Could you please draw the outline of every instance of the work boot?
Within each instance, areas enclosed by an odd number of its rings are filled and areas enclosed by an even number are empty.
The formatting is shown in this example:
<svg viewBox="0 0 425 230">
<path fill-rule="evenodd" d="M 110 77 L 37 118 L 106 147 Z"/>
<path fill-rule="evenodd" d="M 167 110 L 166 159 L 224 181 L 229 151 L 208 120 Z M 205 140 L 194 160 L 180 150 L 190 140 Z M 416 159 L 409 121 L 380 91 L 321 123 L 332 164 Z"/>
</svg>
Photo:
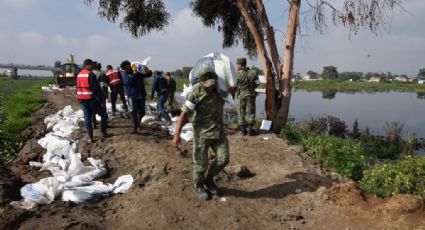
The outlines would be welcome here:
<svg viewBox="0 0 425 230">
<path fill-rule="evenodd" d="M 245 136 L 246 134 L 247 136 L 247 130 L 245 126 L 240 126 L 240 131 L 241 135 Z"/>
<path fill-rule="evenodd" d="M 203 186 L 197 185 L 196 185 L 194 189 L 194 191 L 198 198 L 202 200 L 207 200 L 209 199 L 209 195 L 208 194 L 205 190 Z"/>
<path fill-rule="evenodd" d="M 111 137 L 111 134 L 106 133 L 102 133 L 101 136 L 102 139 L 107 139 L 105 138 Z"/>
<path fill-rule="evenodd" d="M 212 195 L 216 195 L 216 196 L 220 195 L 220 193 L 219 189 L 214 181 L 213 177 L 209 177 L 209 175 L 206 179 L 205 186 L 206 184 L 207 189 Z"/>
<path fill-rule="evenodd" d="M 87 131 L 88 133 L 88 143 L 93 143 L 94 141 L 93 134 L 93 130 L 88 129 Z"/>
<path fill-rule="evenodd" d="M 256 135 L 256 132 L 253 127 L 253 124 L 249 124 L 247 129 L 247 133 L 249 136 L 253 136 Z"/>
</svg>

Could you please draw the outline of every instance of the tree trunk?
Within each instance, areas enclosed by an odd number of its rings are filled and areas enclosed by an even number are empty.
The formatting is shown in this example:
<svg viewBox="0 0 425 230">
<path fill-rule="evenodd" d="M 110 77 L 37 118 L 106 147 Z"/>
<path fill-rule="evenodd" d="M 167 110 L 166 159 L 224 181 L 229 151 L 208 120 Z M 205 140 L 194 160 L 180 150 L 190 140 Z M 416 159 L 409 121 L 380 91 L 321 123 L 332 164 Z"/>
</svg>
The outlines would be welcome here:
<svg viewBox="0 0 425 230">
<path fill-rule="evenodd" d="M 273 120 L 274 126 L 274 130 L 277 131 L 285 125 L 287 121 L 289 112 L 291 93 L 292 86 L 291 85 L 293 66 L 294 53 L 298 20 L 301 0 L 291 0 L 287 31 L 284 52 L 284 56 L 283 71 L 280 77 L 280 87 L 279 91 L 281 95 L 280 107 L 276 115 Z"/>
<path fill-rule="evenodd" d="M 253 16 L 249 13 L 249 9 L 245 0 L 236 0 L 236 4 L 245 20 L 247 26 L 254 38 L 258 51 L 261 62 L 264 69 L 263 70 L 267 81 L 266 84 L 266 109 L 267 119 L 271 120 L 275 114 L 275 92 L 274 79 L 272 73 L 272 66 L 269 58 L 268 57 L 267 51 L 264 44 L 264 39 L 259 29 L 255 24 Z"/>
</svg>

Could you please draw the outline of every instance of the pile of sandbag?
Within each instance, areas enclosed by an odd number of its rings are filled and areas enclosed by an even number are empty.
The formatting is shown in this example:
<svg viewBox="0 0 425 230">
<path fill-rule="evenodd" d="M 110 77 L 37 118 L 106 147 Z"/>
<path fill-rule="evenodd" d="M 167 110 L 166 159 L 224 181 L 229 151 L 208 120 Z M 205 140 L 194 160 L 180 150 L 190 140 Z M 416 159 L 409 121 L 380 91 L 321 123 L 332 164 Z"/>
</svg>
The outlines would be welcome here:
<svg viewBox="0 0 425 230">
<path fill-rule="evenodd" d="M 51 92 L 49 91 L 57 90 L 61 91 L 64 89 L 60 88 L 57 84 L 50 84 L 47 86 L 42 86 L 41 89 L 46 92 Z"/>
<path fill-rule="evenodd" d="M 36 167 L 40 167 L 40 170 L 49 170 L 53 176 L 42 179 L 35 183 L 28 184 L 21 188 L 21 194 L 24 200 L 11 202 L 13 206 L 26 209 L 30 209 L 38 204 L 45 204 L 50 203 L 58 198 L 64 201 L 81 202 L 98 199 L 106 195 L 127 192 L 133 182 L 133 177 L 129 175 L 122 176 L 117 179 L 114 184 L 105 184 L 99 181 L 94 180 L 106 174 L 106 169 L 104 163 L 101 159 L 88 158 L 89 165 L 84 165 L 81 159 L 81 154 L 76 153 L 76 149 L 77 141 L 71 140 L 71 135 L 74 130 L 78 129 L 78 123 L 83 120 L 83 114 L 81 110 L 73 111 L 71 106 L 66 106 L 64 109 L 56 113 L 45 118 L 45 123 L 53 129 L 48 134 L 37 142 L 48 151 L 43 156 L 43 162 L 37 162 L 31 161 L 30 165 Z"/>
</svg>

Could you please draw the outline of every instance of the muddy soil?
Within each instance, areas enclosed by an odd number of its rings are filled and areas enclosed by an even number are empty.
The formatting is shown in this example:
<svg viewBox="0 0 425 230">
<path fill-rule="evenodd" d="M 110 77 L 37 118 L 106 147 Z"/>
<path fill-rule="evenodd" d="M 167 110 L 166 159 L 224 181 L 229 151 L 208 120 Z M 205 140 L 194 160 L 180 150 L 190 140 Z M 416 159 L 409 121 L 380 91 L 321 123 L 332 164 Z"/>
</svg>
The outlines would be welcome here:
<svg viewBox="0 0 425 230">
<path fill-rule="evenodd" d="M 231 129 L 227 130 L 230 143 L 231 158 L 229 165 L 217 179 L 223 193 L 223 197 L 214 197 L 208 201 L 197 200 L 191 189 L 191 144 L 183 143 L 183 151 L 178 151 L 170 146 L 171 136 L 159 127 L 144 126 L 140 135 L 131 135 L 131 123 L 129 119 L 116 119 L 110 123 L 113 127 L 108 130 L 113 136 L 104 141 L 99 139 L 99 130 L 95 130 L 95 138 L 99 140 L 89 145 L 83 128 L 74 133 L 74 138 L 81 139 L 78 148 L 84 159 L 91 156 L 103 159 L 107 165 L 108 173 L 102 180 L 110 183 L 123 174 L 130 174 L 136 179 L 128 193 L 111 196 L 96 202 L 77 204 L 69 202 L 56 201 L 49 205 L 42 205 L 30 210 L 22 210 L 14 209 L 9 205 L 10 201 L 20 199 L 19 190 L 23 184 L 37 181 L 49 174 L 28 166 L 29 160 L 40 160 L 45 151 L 36 143 L 47 131 L 41 120 L 47 115 L 53 113 L 69 104 L 78 109 L 72 90 L 46 92 L 46 103 L 37 114 L 39 121 L 23 133 L 27 141 L 17 158 L 5 168 L 0 169 L 0 229 L 256 229 L 425 229 L 425 216 L 422 199 L 412 196 L 400 195 L 387 200 L 382 200 L 362 192 L 355 183 L 350 181 L 342 182 L 338 175 L 325 173 L 310 159 L 296 147 L 288 145 L 285 141 L 272 134 L 263 134 L 252 137 L 244 137 Z"/>
</svg>

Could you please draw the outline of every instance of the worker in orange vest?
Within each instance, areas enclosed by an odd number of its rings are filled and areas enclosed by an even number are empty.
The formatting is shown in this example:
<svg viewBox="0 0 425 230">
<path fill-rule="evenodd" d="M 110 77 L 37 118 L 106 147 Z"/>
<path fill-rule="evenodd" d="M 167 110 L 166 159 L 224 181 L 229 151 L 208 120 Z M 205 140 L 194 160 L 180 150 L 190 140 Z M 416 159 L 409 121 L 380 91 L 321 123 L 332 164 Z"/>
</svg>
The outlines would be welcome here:
<svg viewBox="0 0 425 230">
<path fill-rule="evenodd" d="M 112 113 L 115 117 L 116 113 L 116 103 L 118 95 L 120 96 L 121 100 L 123 103 L 123 109 L 128 112 L 128 109 L 125 96 L 124 95 L 124 91 L 122 77 L 120 71 L 116 70 L 113 69 L 111 65 L 107 65 L 106 69 L 107 69 L 106 75 L 108 79 L 108 83 L 110 87 L 111 91 L 111 97 Z"/>
<path fill-rule="evenodd" d="M 93 61 L 90 59 L 86 59 L 83 64 L 84 66 L 83 68 L 77 76 L 77 98 L 81 105 L 82 109 L 84 113 L 84 120 L 85 126 L 87 130 L 89 138 L 89 143 L 94 142 L 93 133 L 92 120 L 93 114 L 98 114 L 101 118 L 101 135 L 102 139 L 108 137 L 107 130 L 107 124 L 108 116 L 106 110 L 106 101 L 101 90 L 99 83 L 96 78 L 96 75 L 92 72 L 93 68 Z"/>
</svg>

